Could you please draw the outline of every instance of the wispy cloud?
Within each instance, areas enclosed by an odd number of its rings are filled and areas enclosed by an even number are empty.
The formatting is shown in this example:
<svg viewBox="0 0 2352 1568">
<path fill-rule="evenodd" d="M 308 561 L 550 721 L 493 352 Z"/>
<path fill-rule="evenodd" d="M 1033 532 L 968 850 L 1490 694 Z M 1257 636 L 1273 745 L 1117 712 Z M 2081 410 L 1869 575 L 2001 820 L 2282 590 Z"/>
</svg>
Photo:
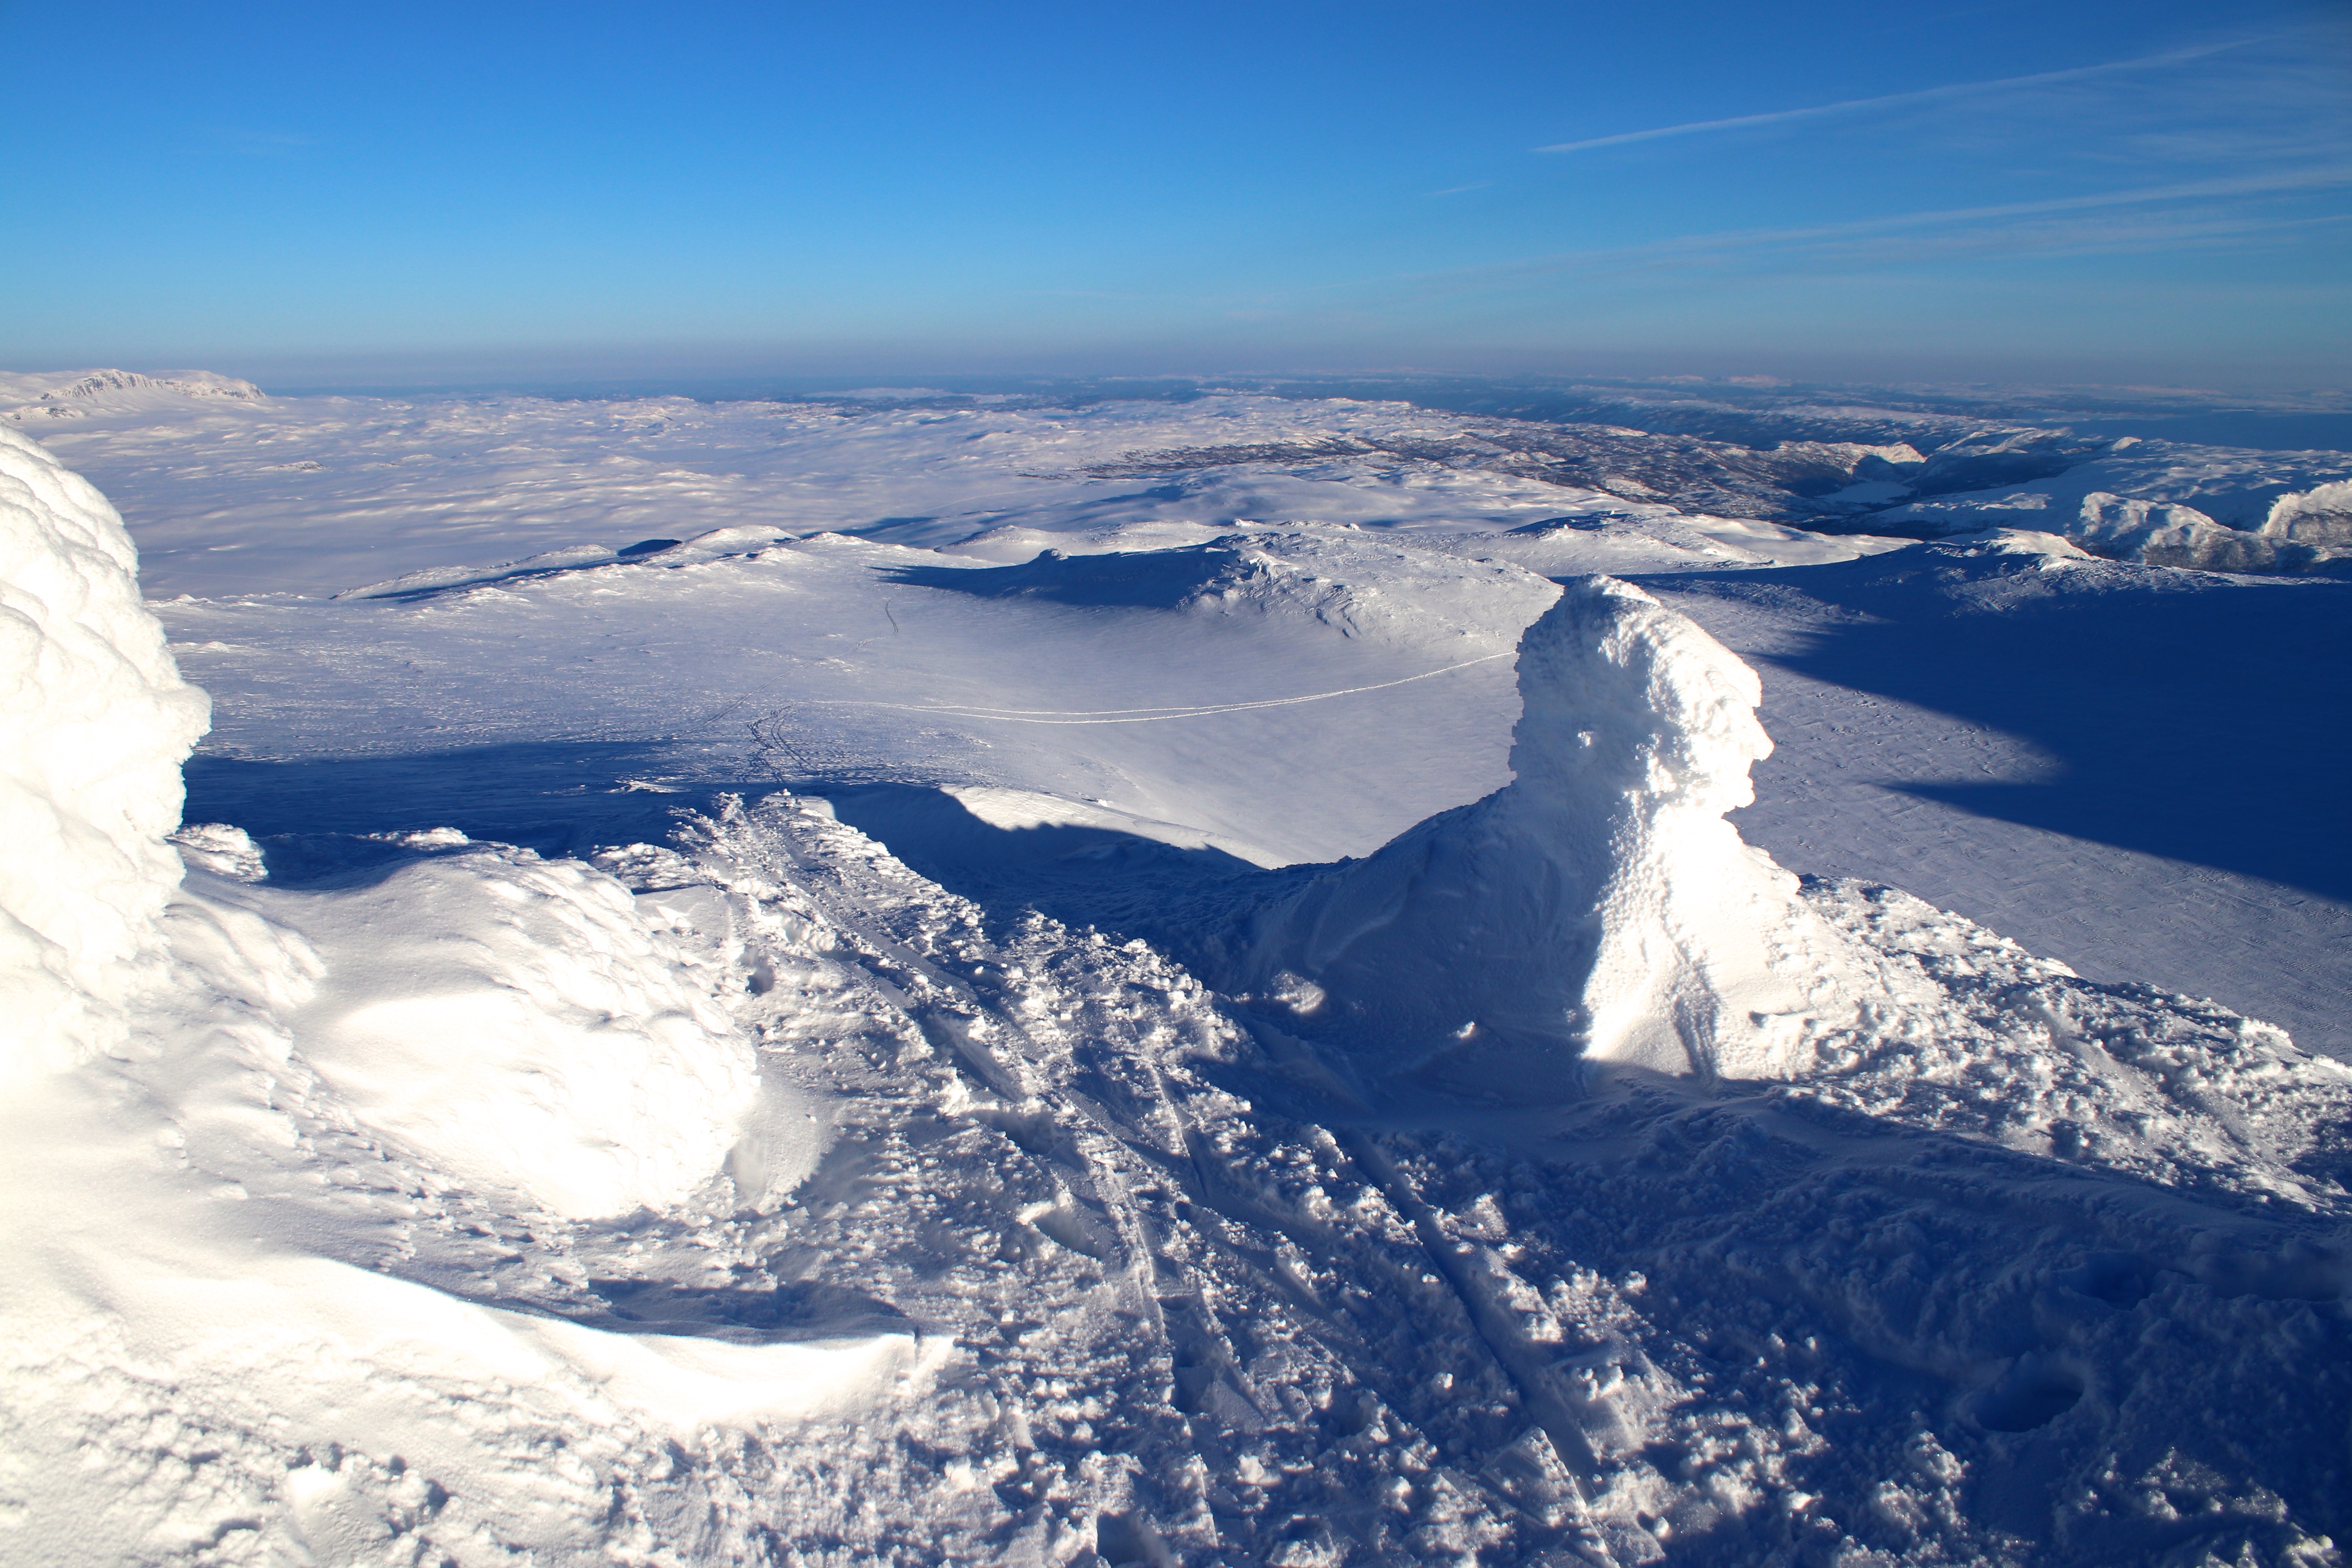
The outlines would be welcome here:
<svg viewBox="0 0 2352 1568">
<path fill-rule="evenodd" d="M 2352 164 L 2254 175 L 2246 175 L 2023 202 L 1918 212 L 1784 229 L 1738 231 L 1665 241 L 1629 249 L 1651 252 L 1696 247 L 1717 248 L 1727 245 L 1842 237 L 1877 232 L 2179 201 L 2192 201 L 2325 189 L 2352 184 Z"/>
<path fill-rule="evenodd" d="M 2004 91 L 2074 81 L 2122 72 L 2153 69 L 2199 59 L 2262 41 L 2258 39 L 2238 39 L 2116 61 L 2011 78 L 1957 84 L 1825 104 L 1625 132 L 1537 147 L 1538 153 L 1570 153 L 1671 138 L 1780 124 L 1901 106 L 1921 105 Z"/>
<path fill-rule="evenodd" d="M 2342 221 L 2339 216 L 2261 220 L 2231 213 L 2231 205 L 2352 186 L 2352 164 L 2187 182 L 2023 202 L 1930 210 L 1801 226 L 1710 232 L 1628 246 L 1566 252 L 1408 277 L 1393 284 L 1409 298 L 1461 293 L 1564 272 L 1602 273 L 1734 260 L 1743 257 L 1789 257 L 1832 251 L 1845 260 L 1886 262 L 1973 251 L 2062 251 L 2212 244 Z M 2133 216 L 2123 222 L 2053 222 L 2168 204 L 2185 209 L 2168 218 Z"/>
<path fill-rule="evenodd" d="M 1442 197 L 1464 194 L 1491 187 L 1495 183 L 1491 180 L 1482 180 L 1465 184 L 1423 193 L 1424 197 Z"/>
</svg>

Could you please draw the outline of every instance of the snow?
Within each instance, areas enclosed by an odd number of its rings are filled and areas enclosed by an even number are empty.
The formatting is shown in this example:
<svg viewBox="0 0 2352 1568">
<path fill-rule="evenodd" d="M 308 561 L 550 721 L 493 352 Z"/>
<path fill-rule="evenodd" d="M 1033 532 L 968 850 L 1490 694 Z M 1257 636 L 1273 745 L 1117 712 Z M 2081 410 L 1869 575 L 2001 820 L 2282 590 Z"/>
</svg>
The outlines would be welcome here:
<svg viewBox="0 0 2352 1568">
<path fill-rule="evenodd" d="M 569 1218 L 617 1214 L 678 1202 L 722 1164 L 755 1088 L 751 1049 L 717 1005 L 680 983 L 675 947 L 645 924 L 626 889 L 590 867 L 488 847 L 428 858 L 364 889 L 284 900 L 245 894 L 267 918 L 300 931 L 320 963 L 325 981 L 287 1021 L 310 1067 L 359 1122 L 408 1145 L 463 1180 L 512 1188 Z"/>
<path fill-rule="evenodd" d="M 2067 644 L 2058 617 L 2022 662 L 1992 641 L 1972 654 L 2009 671 L 1997 682 L 1942 678 L 1941 646 L 1979 625 L 1964 585 L 1903 610 L 1906 646 L 1888 661 L 1848 660 L 1822 685 L 1790 663 L 1856 610 L 1763 597 L 1767 562 L 1830 566 L 1868 552 L 1910 581 L 1909 551 L 1749 521 L 1747 555 L 1708 554 L 1731 525 L 1613 499 L 1574 510 L 1577 491 L 1479 470 L 1358 460 L 1180 469 L 1163 485 L 1084 478 L 1092 454 L 1202 449 L 1242 429 L 1306 442 L 1319 416 L 1346 430 L 1403 413 L 1239 398 L 1087 408 L 841 411 L 772 405 L 278 402 L 268 410 L 215 403 L 169 424 L 78 425 L 58 439 L 103 461 L 110 487 L 159 499 L 139 524 L 182 660 L 223 700 L 222 725 L 192 777 L 205 816 L 254 812 L 255 831 L 413 829 L 446 824 L 559 854 L 668 832 L 665 812 L 713 786 L 760 790 L 782 776 L 951 788 L 1015 788 L 1179 825 L 1258 865 L 1368 854 L 1417 821 L 1498 787 L 1517 698 L 1502 659 L 1430 673 L 1508 649 L 1551 591 L 1496 572 L 1496 595 L 1418 646 L 1259 617 L 1249 629 L 1204 618 L 1185 634 L 1154 613 L 940 591 L 957 563 L 1027 565 L 1040 551 L 1132 552 L 1291 534 L 1356 553 L 1344 579 L 1377 587 L 1396 561 L 1433 552 L 1541 574 L 1703 572 L 1722 589 L 1679 599 L 1766 677 L 1764 721 L 1798 768 L 1768 762 L 1748 833 L 1792 868 L 1909 885 L 2105 980 L 2159 977 L 2288 1026 L 2323 1049 L 2352 1049 L 2342 1024 L 2352 884 L 2281 875 L 2313 856 L 2178 854 L 2254 816 L 2201 806 L 2322 776 L 2275 758 L 2264 735 L 2326 737 L 2334 697 L 2296 672 L 2326 666 L 2336 616 L 2315 601 L 2276 635 L 2248 637 L 2273 612 L 2217 613 L 2245 595 L 2195 574 L 2118 573 L 2066 604 L 2116 607 L 2136 658 L 2171 668 L 2183 637 L 2209 651 L 2180 678 L 2275 694 L 2282 720 L 2241 697 L 2197 710 L 2243 713 L 2244 733 L 2139 721 L 2109 697 L 2126 664 Z M 326 595 L 383 579 L 389 551 L 417 571 L 516 560 L 601 518 L 597 558 L 636 541 L 744 529 L 728 559 L 698 563 L 675 550 L 591 571 L 519 579 L 361 618 L 261 592 Z M 1286 700 L 1427 675 L 1380 691 L 1146 725 L 1018 723 L 949 704 L 1071 710 Z M 2019 787 L 2061 765 L 2097 767 L 2102 788 L 2158 795 L 2184 767 L 2203 782 L 2115 817 L 2091 791 L 1939 794 L 1978 777 Z M 729 479 L 723 517 L 682 477 L 644 510 L 603 510 L 648 468 Z M 286 446 L 333 466 L 289 477 L 244 466 Z M 1394 745 L 1357 746 L 1347 726 L 1375 703 Z M 368 505 L 319 533 L 346 488 Z M 1295 780 L 1320 780 L 1313 811 L 1297 810 Z M 2063 737 L 2088 727 L 2106 739 L 2079 754 Z M 1253 510 L 1277 480 L 1296 504 Z M 947 547 L 899 553 L 915 534 Z"/>
<path fill-rule="evenodd" d="M 1687 541 L 1721 533 L 1727 561 L 1845 559 L 1874 545 L 1630 497 L 1599 487 L 1600 473 L 1473 467 L 1516 455 L 1457 435 L 1461 421 L 1387 403 L 1304 404 L 1237 394 L 1175 406 L 1110 402 L 1083 409 L 696 403 L 680 397 L 566 403 L 535 398 L 171 400 L 170 406 L 91 405 L 90 416 L 42 429 L 56 452 L 101 477 L 109 494 L 142 521 L 144 581 L 151 597 L 291 592 L 323 596 L 424 571 L 474 568 L 577 547 L 609 552 L 646 538 L 688 539 L 730 526 L 799 536 L 835 530 L 929 549 L 945 543 L 1007 564 L 1113 532 L 1128 545 L 1202 542 L 1236 527 L 1297 520 L 1457 535 L 1568 517 L 1654 519 Z M 1669 440 L 1622 432 L 1617 447 L 1676 473 L 1705 467 Z M 1678 553 L 1652 552 L 1653 564 L 1678 563 Z"/>
<path fill-rule="evenodd" d="M 91 710 L 87 668 L 128 651 L 103 714 L 146 808 L 111 840 L 20 837 L 19 886 L 102 889 L 142 979 L 78 992 L 113 1032 L 18 1079 L 0 1113 L 0 1541 L 37 1562 L 1937 1563 L 2332 1562 L 2342 1538 L 2352 1069 L 2306 1046 L 2342 1044 L 2342 858 L 2331 847 L 2341 583 L 2104 561 L 2052 533 L 1980 531 L 1925 544 L 1817 534 L 1575 480 L 1569 458 L 1605 452 L 1691 492 L 1750 497 L 1775 469 L 1626 431 L 1537 440 L 1393 405 L 1213 396 L 1181 405 L 813 406 L 197 398 L 139 389 L 42 431 L 123 498 L 174 653 L 217 704 L 179 831 L 175 770 L 202 716 L 131 589 L 130 547 L 93 492 L 3 430 L 0 455 L 29 477 L 9 594 L 78 572 L 95 616 L 42 598 L 47 679 L 8 712 L 36 742 Z M 2294 457 L 2290 513 L 2329 527 L 2335 480 Z M 1993 431 L 1967 460 L 2040 462 L 2063 444 Z M 2103 476 L 2084 490 L 2182 508 L 2210 500 Z M 52 814 L 98 795 L 11 773 Z"/>
<path fill-rule="evenodd" d="M 155 979 L 163 956 L 158 921 L 180 871 L 162 836 L 177 824 L 183 796 L 179 765 L 207 725 L 205 696 L 180 679 L 160 626 L 138 599 L 134 547 L 112 508 L 85 481 L 15 431 L 0 431 L 0 828 L 11 848 L 0 870 L 0 1002 L 14 1021 L 0 1065 L 0 1082 L 41 1068 L 64 1068 L 121 1047 L 129 1027 L 123 1002 Z"/>
<path fill-rule="evenodd" d="M 2352 546 L 2352 480 L 2336 480 L 2280 496 L 2272 505 L 2263 525 L 2263 533 L 2294 542 L 2326 547 Z"/>
<path fill-rule="evenodd" d="M 2352 532 L 2342 520 L 2352 497 L 2347 486 L 2352 465 L 2340 452 L 2249 452 L 2125 437 L 2107 455 L 2024 483 L 1933 496 L 1877 514 L 1876 521 L 1893 529 L 1958 533 L 1989 528 L 2020 528 L 2060 533 L 2102 557 L 2164 565 L 2242 572 L 2320 572 L 2351 552 Z"/>
<path fill-rule="evenodd" d="M 130 411 L 175 413 L 186 399 L 225 399 L 258 404 L 267 397 L 253 383 L 205 371 L 172 372 L 156 377 L 116 369 L 91 372 L 41 374 L 0 374 L 0 418 L 16 424 L 90 417 L 93 414 Z"/>
<path fill-rule="evenodd" d="M 2160 980 L 2282 1024 L 2312 1048 L 2352 1054 L 2342 978 L 2352 972 L 2352 873 L 2333 830 L 2347 716 L 2344 691 L 2317 675 L 2345 656 L 2339 584 L 2305 578 L 2235 578 L 2088 560 L 2049 535 L 1935 542 L 1855 565 L 1796 574 L 1651 577 L 1646 585 L 1759 667 L 1776 754 L 1757 767 L 1759 803 L 1736 816 L 1744 836 L 1800 873 L 1890 881 L 1985 922 L 2100 981 Z"/>
</svg>

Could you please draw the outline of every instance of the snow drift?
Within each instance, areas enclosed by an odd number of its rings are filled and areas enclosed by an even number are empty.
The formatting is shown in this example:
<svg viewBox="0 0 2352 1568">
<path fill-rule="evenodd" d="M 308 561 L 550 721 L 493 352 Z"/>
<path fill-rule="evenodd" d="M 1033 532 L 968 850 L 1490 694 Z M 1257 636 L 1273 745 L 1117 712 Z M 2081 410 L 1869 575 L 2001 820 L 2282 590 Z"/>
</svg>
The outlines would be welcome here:
<svg viewBox="0 0 2352 1568">
<path fill-rule="evenodd" d="M 355 1121 L 393 1136 L 460 1179 L 520 1192 L 562 1215 L 584 1218 L 674 1204 L 719 1171 L 756 1088 L 751 1047 L 712 999 L 691 985 L 674 942 L 647 925 L 626 889 L 593 867 L 483 845 L 416 862 L 373 886 L 323 894 L 249 894 L 266 916 L 301 931 L 324 961 L 324 978 L 312 999 L 289 1019 L 297 1049 Z"/>
<path fill-rule="evenodd" d="M 158 921 L 182 868 L 163 837 L 177 825 L 184 797 L 179 765 L 208 724 L 208 699 L 180 678 L 159 625 L 138 596 L 135 550 L 115 510 L 89 485 L 22 435 L 0 429 L 0 836 L 10 847 L 0 866 L 0 999 L 13 1024 L 0 1054 L 0 1080 L 37 1067 L 62 1068 L 119 1047 L 128 1035 L 127 999 L 156 978 L 164 959 Z"/>
<path fill-rule="evenodd" d="M 1667 1072 L 1755 1076 L 1780 1069 L 1793 1031 L 1775 1026 L 1807 1002 L 1794 974 L 1815 973 L 1836 941 L 1799 899 L 1797 879 L 1741 841 L 1722 814 L 1752 799 L 1748 770 L 1771 749 L 1754 711 L 1761 694 L 1755 673 L 1692 623 L 1633 586 L 1607 577 L 1579 578 L 1520 642 L 1518 680 L 1524 706 L 1510 757 L 1516 781 L 1482 801 L 1425 821 L 1363 861 L 1344 863 L 1253 916 L 1234 947 L 1243 990 L 1286 1002 L 1305 1033 L 1340 1035 L 1365 1067 L 1467 1089 L 1542 1096 L 1572 1088 L 1580 1061 L 1616 1061 Z"/>
</svg>

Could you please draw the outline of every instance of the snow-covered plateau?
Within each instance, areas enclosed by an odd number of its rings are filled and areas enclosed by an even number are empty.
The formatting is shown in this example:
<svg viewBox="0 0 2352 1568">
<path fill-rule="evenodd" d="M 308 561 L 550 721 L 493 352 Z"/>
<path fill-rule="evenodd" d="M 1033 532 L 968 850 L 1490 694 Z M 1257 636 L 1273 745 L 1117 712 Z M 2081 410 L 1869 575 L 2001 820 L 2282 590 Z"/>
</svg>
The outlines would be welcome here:
<svg viewBox="0 0 2352 1568">
<path fill-rule="evenodd" d="M 0 380 L 0 995 L 13 1022 L 0 1058 L 0 1563 L 436 1564 L 2336 1563 L 2352 1531 L 2352 850 L 2344 836 L 2352 461 L 1852 407 L 1770 445 L 1235 389 L 1172 400 L 875 395 L 821 403 L 273 396 L 223 376 L 94 372 Z"/>
</svg>

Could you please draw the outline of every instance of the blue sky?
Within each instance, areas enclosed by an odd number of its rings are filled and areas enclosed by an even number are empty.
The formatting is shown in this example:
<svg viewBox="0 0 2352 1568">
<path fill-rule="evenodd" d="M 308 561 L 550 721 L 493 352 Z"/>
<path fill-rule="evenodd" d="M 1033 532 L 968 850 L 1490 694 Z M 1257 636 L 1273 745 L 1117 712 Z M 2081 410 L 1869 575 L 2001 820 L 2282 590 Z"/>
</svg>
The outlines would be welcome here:
<svg viewBox="0 0 2352 1568">
<path fill-rule="evenodd" d="M 12 146 L 0 183 L 10 222 L 0 257 L 0 365 L 195 365 L 272 376 L 1042 371 L 1155 373 L 1357 368 L 1935 377 L 2003 375 L 2342 385 L 2352 330 L 2352 10 L 2297 3 L 1837 5 L 1120 4 L 181 5 L 0 1 Z"/>
</svg>

